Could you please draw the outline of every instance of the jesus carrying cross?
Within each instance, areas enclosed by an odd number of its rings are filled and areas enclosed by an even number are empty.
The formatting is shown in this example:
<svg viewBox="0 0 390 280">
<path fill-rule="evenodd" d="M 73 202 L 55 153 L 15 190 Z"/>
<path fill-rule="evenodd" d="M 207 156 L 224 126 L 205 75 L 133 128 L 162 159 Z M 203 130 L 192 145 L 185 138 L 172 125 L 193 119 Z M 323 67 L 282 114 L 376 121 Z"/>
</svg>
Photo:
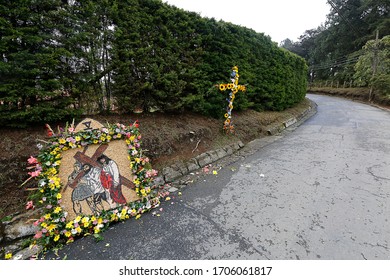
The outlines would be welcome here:
<svg viewBox="0 0 390 280">
<path fill-rule="evenodd" d="M 93 213 L 98 213 L 103 209 L 102 200 L 106 201 L 110 206 L 110 209 L 126 203 L 126 199 L 122 193 L 122 185 L 130 189 L 135 189 L 134 183 L 120 174 L 117 163 L 109 158 L 104 153 L 109 145 L 106 144 L 101 144 L 90 158 L 85 154 L 86 149 L 82 152 L 78 152 L 72 157 L 76 160 L 75 169 L 68 179 L 68 183 L 65 188 L 69 187 L 73 189 L 72 194 L 73 209 L 76 214 L 80 214 L 82 212 L 81 201 L 85 201 Z"/>
</svg>

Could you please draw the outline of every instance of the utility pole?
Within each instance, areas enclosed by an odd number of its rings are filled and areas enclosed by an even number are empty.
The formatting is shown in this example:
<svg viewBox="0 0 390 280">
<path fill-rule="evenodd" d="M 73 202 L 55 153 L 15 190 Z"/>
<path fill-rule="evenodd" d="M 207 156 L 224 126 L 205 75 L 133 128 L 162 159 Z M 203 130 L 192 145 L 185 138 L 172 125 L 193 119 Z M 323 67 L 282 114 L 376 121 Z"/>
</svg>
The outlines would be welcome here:
<svg viewBox="0 0 390 280">
<path fill-rule="evenodd" d="M 369 102 L 371 102 L 373 98 L 373 90 L 374 92 L 373 86 L 373 82 L 377 71 L 378 61 L 378 47 L 379 35 L 379 31 L 377 28 L 376 33 L 376 37 L 373 52 L 375 53 L 373 53 L 372 72 L 371 85 L 369 93 Z"/>
</svg>

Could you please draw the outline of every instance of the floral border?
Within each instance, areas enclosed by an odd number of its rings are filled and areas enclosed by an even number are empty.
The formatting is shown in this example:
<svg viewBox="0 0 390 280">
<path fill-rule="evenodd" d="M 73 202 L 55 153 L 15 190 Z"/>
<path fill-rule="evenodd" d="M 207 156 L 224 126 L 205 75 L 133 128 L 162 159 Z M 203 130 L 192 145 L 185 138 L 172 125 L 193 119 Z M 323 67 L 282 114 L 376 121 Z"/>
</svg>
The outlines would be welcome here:
<svg viewBox="0 0 390 280">
<path fill-rule="evenodd" d="M 34 178 L 38 180 L 38 191 L 36 195 L 36 200 L 45 210 L 41 218 L 33 224 L 40 228 L 33 237 L 32 246 L 38 244 L 46 248 L 60 244 L 73 242 L 77 236 L 95 235 L 99 239 L 99 233 L 108 227 L 110 223 L 126 220 L 132 217 L 139 219 L 141 214 L 159 206 L 161 197 L 165 195 L 159 192 L 158 186 L 152 184 L 158 171 L 152 169 L 148 158 L 143 156 L 141 146 L 141 136 L 138 121 L 129 126 L 121 124 L 108 125 L 104 128 L 74 132 L 74 124 L 58 130 L 57 134 L 46 124 L 50 140 L 45 143 L 45 147 L 39 144 L 40 152 L 36 158 L 31 156 L 28 160 L 29 168 L 35 170 L 29 173 L 30 179 Z M 67 213 L 61 205 L 61 193 L 62 185 L 58 175 L 62 152 L 76 148 L 80 148 L 88 145 L 109 143 L 114 140 L 125 140 L 128 150 L 129 166 L 135 175 L 134 183 L 136 192 L 140 199 L 117 208 L 103 211 L 99 216 L 91 215 L 80 215 L 70 221 L 66 219 Z M 35 208 L 34 202 L 28 201 L 26 209 Z"/>
</svg>

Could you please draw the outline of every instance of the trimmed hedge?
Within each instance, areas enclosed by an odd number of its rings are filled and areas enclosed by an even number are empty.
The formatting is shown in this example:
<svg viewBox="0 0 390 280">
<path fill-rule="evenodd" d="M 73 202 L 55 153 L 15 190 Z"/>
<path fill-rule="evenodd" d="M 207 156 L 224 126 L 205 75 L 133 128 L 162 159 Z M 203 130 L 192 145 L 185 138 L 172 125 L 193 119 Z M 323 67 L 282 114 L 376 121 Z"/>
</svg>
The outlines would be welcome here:
<svg viewBox="0 0 390 280">
<path fill-rule="evenodd" d="M 247 93 L 238 93 L 234 111 L 252 108 L 256 110 L 283 110 L 304 99 L 306 88 L 307 66 L 302 58 L 277 46 L 269 37 L 247 28 L 221 21 L 201 17 L 195 13 L 185 11 L 157 0 L 133 0 L 111 1 L 106 0 L 84 1 L 64 1 L 48 0 L 39 5 L 34 1 L 23 1 L 19 0 L 0 5 L 0 9 L 5 16 L 2 20 L 1 44 L 0 79 L 0 125 L 19 125 L 61 120 L 75 115 L 85 108 L 95 112 L 111 112 L 113 103 L 122 112 L 129 112 L 141 106 L 144 110 L 157 110 L 173 112 L 191 111 L 220 118 L 225 110 L 227 97 L 213 85 L 229 82 L 230 68 L 235 65 L 239 66 L 240 79 L 239 84 L 247 84 Z M 26 54 L 27 60 L 22 59 L 21 54 Z"/>
</svg>

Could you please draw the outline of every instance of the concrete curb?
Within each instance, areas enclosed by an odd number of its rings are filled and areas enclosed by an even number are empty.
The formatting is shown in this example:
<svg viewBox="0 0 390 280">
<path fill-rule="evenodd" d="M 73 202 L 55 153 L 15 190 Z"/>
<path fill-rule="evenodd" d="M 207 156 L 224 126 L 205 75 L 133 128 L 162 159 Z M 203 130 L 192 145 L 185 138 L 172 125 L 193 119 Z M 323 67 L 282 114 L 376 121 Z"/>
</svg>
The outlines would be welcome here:
<svg viewBox="0 0 390 280">
<path fill-rule="evenodd" d="M 189 173 L 204 167 L 234 153 L 245 146 L 241 140 L 237 142 L 226 146 L 225 147 L 203 153 L 193 158 L 186 162 L 179 162 L 167 167 L 163 168 L 162 172 L 163 181 L 166 183 L 170 183 L 179 178 L 189 174 Z"/>
</svg>

